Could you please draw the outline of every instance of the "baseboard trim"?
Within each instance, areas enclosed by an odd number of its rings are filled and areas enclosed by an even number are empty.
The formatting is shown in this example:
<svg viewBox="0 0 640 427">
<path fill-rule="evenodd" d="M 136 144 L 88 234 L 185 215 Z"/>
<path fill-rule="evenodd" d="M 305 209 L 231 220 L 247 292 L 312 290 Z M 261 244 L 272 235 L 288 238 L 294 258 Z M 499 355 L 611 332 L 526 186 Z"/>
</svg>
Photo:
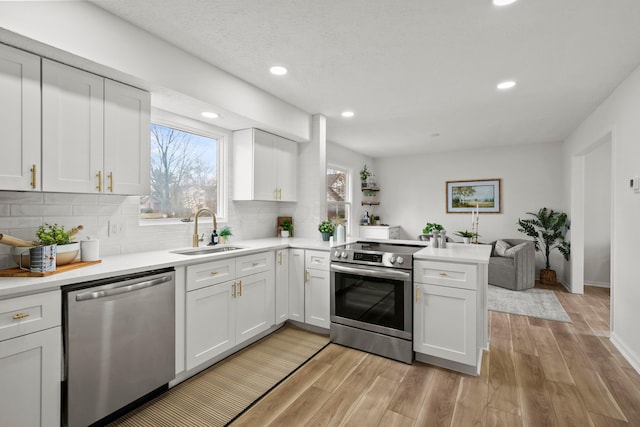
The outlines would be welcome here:
<svg viewBox="0 0 640 427">
<path fill-rule="evenodd" d="M 638 373 L 640 374 L 640 358 L 631 351 L 626 344 L 622 341 L 618 335 L 611 331 L 610 336 L 610 340 L 615 347 Z"/>
<path fill-rule="evenodd" d="M 604 288 L 610 288 L 610 283 L 598 282 L 586 282 L 585 281 L 584 286 L 590 286 Z"/>
</svg>

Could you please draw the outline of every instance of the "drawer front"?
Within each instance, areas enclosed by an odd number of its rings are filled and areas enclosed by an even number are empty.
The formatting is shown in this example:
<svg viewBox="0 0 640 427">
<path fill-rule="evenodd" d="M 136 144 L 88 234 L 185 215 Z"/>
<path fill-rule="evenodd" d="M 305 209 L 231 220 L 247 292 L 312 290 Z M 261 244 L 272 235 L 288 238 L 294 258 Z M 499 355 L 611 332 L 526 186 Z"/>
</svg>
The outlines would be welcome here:
<svg viewBox="0 0 640 427">
<path fill-rule="evenodd" d="M 0 341 L 43 330 L 53 327 L 61 325 L 61 295 L 60 291 L 52 291 L 44 293 L 13 298 L 0 301 Z"/>
<path fill-rule="evenodd" d="M 275 251 L 267 251 L 269 252 L 264 252 L 240 257 L 236 258 L 236 276 L 239 277 L 253 274 L 274 269 L 275 257 Z"/>
<path fill-rule="evenodd" d="M 310 269 L 329 270 L 330 253 L 327 251 L 323 251 L 305 250 L 305 268 Z"/>
<path fill-rule="evenodd" d="M 433 284 L 458 288 L 476 290 L 477 286 L 477 266 L 473 264 L 461 264 L 445 262 L 427 261 L 418 261 L 414 263 L 414 281 L 420 283 Z"/>
<path fill-rule="evenodd" d="M 226 259 L 224 260 L 216 261 L 190 266 L 187 267 L 187 279 L 186 290 L 189 291 L 201 288 L 226 281 L 234 279 L 236 274 L 236 268 L 235 259 Z"/>
</svg>

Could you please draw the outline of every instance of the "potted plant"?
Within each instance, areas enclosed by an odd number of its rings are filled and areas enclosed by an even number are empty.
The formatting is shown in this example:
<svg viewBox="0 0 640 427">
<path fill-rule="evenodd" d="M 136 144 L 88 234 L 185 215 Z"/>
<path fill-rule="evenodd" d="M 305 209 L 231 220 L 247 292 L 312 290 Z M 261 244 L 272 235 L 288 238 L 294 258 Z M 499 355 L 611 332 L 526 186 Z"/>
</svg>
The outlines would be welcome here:
<svg viewBox="0 0 640 427">
<path fill-rule="evenodd" d="M 285 238 L 292 237 L 293 233 L 294 227 L 291 221 L 287 219 L 284 219 L 281 224 L 281 237 Z"/>
<path fill-rule="evenodd" d="M 432 234 L 433 231 L 441 231 L 444 229 L 442 225 L 435 223 L 427 223 L 425 227 L 423 228 L 422 233 L 425 234 Z"/>
<path fill-rule="evenodd" d="M 557 284 L 556 272 L 550 269 L 550 254 L 553 249 L 557 249 L 564 257 L 568 262 L 570 255 L 570 242 L 565 240 L 566 233 L 570 227 L 569 221 L 566 213 L 556 211 L 543 207 L 536 213 L 527 212 L 528 215 L 532 215 L 533 219 L 518 219 L 518 225 L 520 226 L 519 231 L 534 239 L 535 247 L 536 251 L 544 252 L 545 260 L 545 269 L 540 269 L 540 279 L 543 284 Z"/>
<path fill-rule="evenodd" d="M 360 175 L 362 188 L 366 188 L 367 186 L 367 180 L 371 175 L 372 177 L 372 173 L 368 168 L 366 164 L 365 164 L 363 168 L 360 172 Z"/>
<path fill-rule="evenodd" d="M 471 240 L 474 236 L 474 233 L 471 232 L 467 230 L 463 231 L 459 231 L 454 234 L 456 235 L 463 238 L 463 243 L 466 244 L 470 244 Z"/>
<path fill-rule="evenodd" d="M 226 225 L 224 226 L 223 226 L 219 233 L 219 243 L 222 244 L 229 243 L 229 237 L 233 235 L 230 229 L 231 228 Z"/>
<path fill-rule="evenodd" d="M 333 234 L 334 230 L 334 226 L 330 221 L 326 220 L 320 223 L 318 229 L 322 235 L 323 242 L 324 241 L 329 241 L 331 235 Z"/>
<path fill-rule="evenodd" d="M 51 225 L 46 223 L 39 227 L 36 233 L 37 240 L 34 243 L 39 246 L 50 245 L 56 244 L 56 266 L 65 265 L 76 259 L 80 249 L 80 243 L 74 242 L 76 233 L 84 227 L 80 226 L 76 227 L 66 231 L 64 226 L 59 226 L 56 224 Z"/>
</svg>

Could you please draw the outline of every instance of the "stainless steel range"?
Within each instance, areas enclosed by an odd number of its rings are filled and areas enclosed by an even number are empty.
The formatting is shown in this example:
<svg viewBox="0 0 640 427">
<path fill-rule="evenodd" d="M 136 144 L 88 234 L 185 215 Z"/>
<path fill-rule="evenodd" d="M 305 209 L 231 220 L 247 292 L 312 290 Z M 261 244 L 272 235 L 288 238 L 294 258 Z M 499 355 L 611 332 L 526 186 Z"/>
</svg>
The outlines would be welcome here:
<svg viewBox="0 0 640 427">
<path fill-rule="evenodd" d="M 413 254 L 424 246 L 376 242 L 360 242 L 337 246 L 331 249 L 331 274 L 330 333 L 331 341 L 337 343 L 407 363 L 411 363 L 413 359 L 412 267 L 413 263 Z"/>
</svg>

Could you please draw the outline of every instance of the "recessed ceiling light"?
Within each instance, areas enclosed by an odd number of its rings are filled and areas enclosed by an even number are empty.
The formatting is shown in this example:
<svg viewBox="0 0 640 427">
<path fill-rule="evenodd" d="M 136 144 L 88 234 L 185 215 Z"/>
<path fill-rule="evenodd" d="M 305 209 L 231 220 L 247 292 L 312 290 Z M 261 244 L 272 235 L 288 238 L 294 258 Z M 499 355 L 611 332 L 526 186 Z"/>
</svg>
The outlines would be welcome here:
<svg viewBox="0 0 640 427">
<path fill-rule="evenodd" d="M 285 67 L 281 66 L 273 66 L 269 69 L 272 74 L 280 76 L 283 75 L 287 74 L 288 70 Z"/>
<path fill-rule="evenodd" d="M 498 6 L 505 6 L 513 3 L 517 0 L 492 0 L 493 5 Z"/>
<path fill-rule="evenodd" d="M 512 80 L 507 80 L 509 81 L 505 81 L 501 82 L 497 85 L 497 89 L 501 90 L 505 90 L 510 89 L 516 86 L 516 82 Z"/>
<path fill-rule="evenodd" d="M 341 113 L 342 117 L 349 118 L 353 117 L 354 116 L 354 112 L 352 111 L 345 111 Z"/>
<path fill-rule="evenodd" d="M 214 112 L 203 112 L 200 114 L 204 117 L 209 118 L 216 119 L 220 117 L 220 115 Z"/>
</svg>

